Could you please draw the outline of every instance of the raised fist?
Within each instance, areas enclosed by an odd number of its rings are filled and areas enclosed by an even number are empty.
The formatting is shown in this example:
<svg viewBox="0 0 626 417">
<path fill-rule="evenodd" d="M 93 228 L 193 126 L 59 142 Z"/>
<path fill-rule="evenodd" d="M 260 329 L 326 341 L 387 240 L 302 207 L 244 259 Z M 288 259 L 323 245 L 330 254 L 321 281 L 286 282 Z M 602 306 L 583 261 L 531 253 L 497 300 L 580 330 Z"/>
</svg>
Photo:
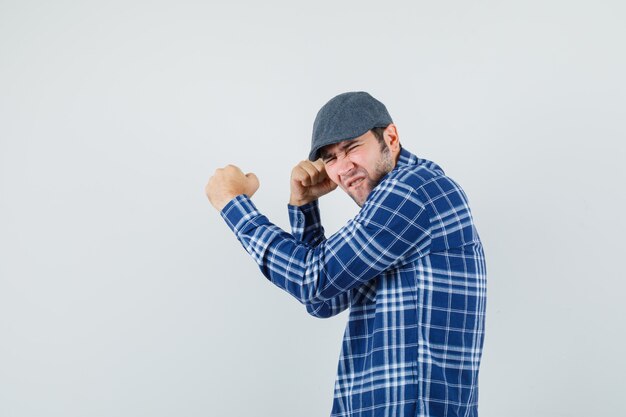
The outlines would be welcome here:
<svg viewBox="0 0 626 417">
<path fill-rule="evenodd" d="M 331 181 L 326 172 L 323 160 L 319 159 L 313 162 L 307 160 L 303 160 L 293 168 L 290 182 L 291 188 L 290 205 L 300 206 L 315 200 L 337 188 L 337 184 Z"/>
<path fill-rule="evenodd" d="M 233 165 L 228 165 L 223 168 L 218 168 L 210 179 L 205 187 L 205 192 L 212 205 L 220 212 L 230 200 L 239 195 L 244 194 L 250 197 L 259 189 L 259 181 L 255 174 L 251 173 L 245 174 L 237 167 Z"/>
</svg>

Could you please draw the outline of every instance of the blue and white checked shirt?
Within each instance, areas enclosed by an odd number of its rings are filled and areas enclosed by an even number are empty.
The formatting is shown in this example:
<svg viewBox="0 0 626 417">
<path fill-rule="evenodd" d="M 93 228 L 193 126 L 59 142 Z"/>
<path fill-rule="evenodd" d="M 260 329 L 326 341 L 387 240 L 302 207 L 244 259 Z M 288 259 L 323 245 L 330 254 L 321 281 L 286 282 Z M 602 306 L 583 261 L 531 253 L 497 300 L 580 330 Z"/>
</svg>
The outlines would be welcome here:
<svg viewBox="0 0 626 417">
<path fill-rule="evenodd" d="M 221 213 L 244 247 L 256 261 L 267 278 L 304 304 L 311 315 L 323 318 L 334 316 L 349 307 L 350 311 L 339 362 L 331 417 L 477 416 L 479 366 L 483 347 L 486 296 L 486 268 L 483 250 L 464 192 L 437 164 L 417 157 L 403 148 L 396 166 L 372 191 L 358 214 L 336 233 L 326 239 L 321 225 L 317 200 L 301 207 L 289 206 L 292 234 L 288 234 L 264 217 L 246 195 L 240 195 L 229 202 Z"/>
</svg>

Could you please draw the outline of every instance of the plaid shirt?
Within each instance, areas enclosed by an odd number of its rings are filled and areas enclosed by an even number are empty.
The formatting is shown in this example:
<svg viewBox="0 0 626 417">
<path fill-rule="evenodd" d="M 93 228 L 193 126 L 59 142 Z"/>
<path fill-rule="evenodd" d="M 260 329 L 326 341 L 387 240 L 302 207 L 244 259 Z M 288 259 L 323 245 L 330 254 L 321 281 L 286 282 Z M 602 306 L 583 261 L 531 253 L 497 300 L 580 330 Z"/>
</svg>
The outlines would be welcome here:
<svg viewBox="0 0 626 417">
<path fill-rule="evenodd" d="M 438 165 L 402 149 L 397 165 L 372 191 L 357 216 L 329 238 L 325 238 L 316 201 L 300 207 L 289 206 L 292 234 L 287 233 L 261 215 L 247 195 L 239 195 L 228 203 L 221 213 L 244 247 L 256 261 L 267 278 L 305 305 L 310 314 L 323 318 L 337 314 L 349 307 L 350 313 L 344 336 L 335 387 L 331 417 L 366 416 L 477 416 L 478 377 L 484 334 L 486 291 L 486 268 L 483 250 L 464 192 Z"/>
</svg>

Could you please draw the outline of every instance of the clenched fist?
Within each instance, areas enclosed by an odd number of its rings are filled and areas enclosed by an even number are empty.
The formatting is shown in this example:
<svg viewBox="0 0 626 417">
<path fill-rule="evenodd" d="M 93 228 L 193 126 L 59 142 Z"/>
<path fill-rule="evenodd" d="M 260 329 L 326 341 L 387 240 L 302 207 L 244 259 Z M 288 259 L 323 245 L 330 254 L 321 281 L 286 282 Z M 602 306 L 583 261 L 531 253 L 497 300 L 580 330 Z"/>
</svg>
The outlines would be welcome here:
<svg viewBox="0 0 626 417">
<path fill-rule="evenodd" d="M 307 160 L 303 160 L 293 168 L 291 175 L 291 190 L 290 205 L 300 206 L 315 200 L 337 188 L 337 184 L 331 181 L 326 172 L 323 160 L 319 159 L 313 162 Z"/>
<path fill-rule="evenodd" d="M 210 179 L 205 187 L 205 192 L 212 205 L 220 212 L 230 200 L 239 195 L 244 194 L 250 197 L 259 189 L 259 181 L 255 174 L 251 173 L 245 174 L 237 167 L 233 165 L 228 165 L 223 168 L 218 168 Z"/>
</svg>

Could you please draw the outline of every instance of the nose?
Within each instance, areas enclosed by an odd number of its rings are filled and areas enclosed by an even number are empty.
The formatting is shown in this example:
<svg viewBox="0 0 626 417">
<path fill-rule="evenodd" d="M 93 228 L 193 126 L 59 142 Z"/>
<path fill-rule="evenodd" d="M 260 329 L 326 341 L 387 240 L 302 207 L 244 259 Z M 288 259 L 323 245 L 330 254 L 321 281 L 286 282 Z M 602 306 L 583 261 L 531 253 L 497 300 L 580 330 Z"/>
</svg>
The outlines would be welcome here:
<svg viewBox="0 0 626 417">
<path fill-rule="evenodd" d="M 340 177 L 342 177 L 349 176 L 353 170 L 355 166 L 352 162 L 348 157 L 344 156 L 343 158 L 338 158 L 337 162 L 339 166 L 337 171 Z"/>
</svg>

